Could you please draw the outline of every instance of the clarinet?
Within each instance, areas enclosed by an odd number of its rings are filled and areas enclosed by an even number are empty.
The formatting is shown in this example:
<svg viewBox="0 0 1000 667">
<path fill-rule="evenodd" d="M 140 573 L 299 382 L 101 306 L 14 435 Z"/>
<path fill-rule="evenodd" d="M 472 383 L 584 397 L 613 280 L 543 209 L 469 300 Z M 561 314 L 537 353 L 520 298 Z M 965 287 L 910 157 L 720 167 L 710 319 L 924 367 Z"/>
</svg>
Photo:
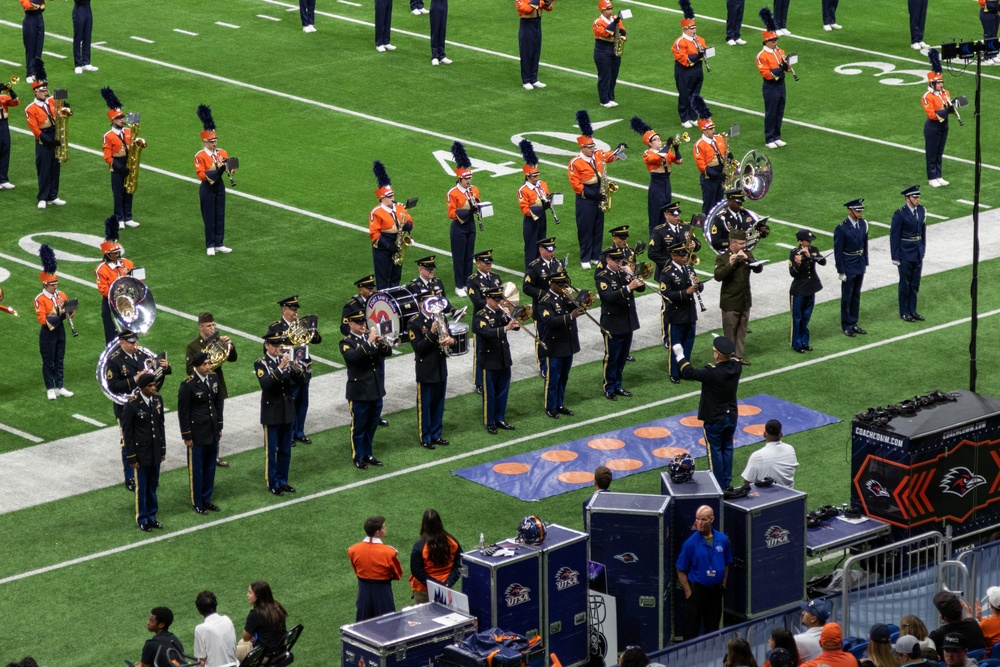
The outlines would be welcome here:
<svg viewBox="0 0 1000 667">
<path fill-rule="evenodd" d="M 712 71 L 707 59 L 705 57 L 705 53 L 706 49 L 702 47 L 696 34 L 694 41 L 698 52 L 702 57 L 702 62 L 704 62 L 706 71 L 707 73 L 711 73 Z"/>
<path fill-rule="evenodd" d="M 696 289 L 695 296 L 701 312 L 705 312 L 707 310 L 704 305 L 700 290 Z M 697 287 L 697 278 L 693 269 L 689 266 L 685 266 L 688 270 L 689 274 L 689 278 L 693 286 Z"/>
</svg>

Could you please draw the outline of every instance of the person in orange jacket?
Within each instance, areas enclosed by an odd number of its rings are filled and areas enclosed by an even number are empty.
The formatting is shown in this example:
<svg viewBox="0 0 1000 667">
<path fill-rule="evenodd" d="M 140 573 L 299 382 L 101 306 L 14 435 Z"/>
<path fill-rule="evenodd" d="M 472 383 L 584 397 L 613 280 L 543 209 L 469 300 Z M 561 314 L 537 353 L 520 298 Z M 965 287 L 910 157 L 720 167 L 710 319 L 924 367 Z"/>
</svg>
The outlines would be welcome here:
<svg viewBox="0 0 1000 667">
<path fill-rule="evenodd" d="M 374 516 L 366 519 L 364 526 L 366 536 L 362 541 L 351 546 L 348 550 L 349 559 L 358 579 L 358 595 L 356 601 L 356 622 L 361 621 L 395 611 L 391 582 L 402 577 L 402 568 L 395 548 L 383 543 L 386 533 L 385 518 L 381 516 Z"/>
<path fill-rule="evenodd" d="M 608 109 L 618 106 L 615 100 L 615 90 L 622 58 L 614 53 L 614 33 L 617 28 L 623 42 L 626 38 L 626 31 L 623 22 L 619 16 L 613 14 L 613 5 L 611 0 L 599 0 L 597 5 L 601 15 L 592 22 L 592 30 L 595 38 L 594 59 L 597 70 L 598 80 L 597 84 L 600 104 Z"/>
<path fill-rule="evenodd" d="M 703 38 L 697 35 L 695 16 L 689 0 L 679 0 L 684 16 L 681 20 L 682 35 L 675 40 L 672 46 L 675 85 L 678 92 L 678 113 L 685 129 L 694 127 L 697 121 L 697 115 L 690 103 L 691 96 L 700 95 L 704 79 L 703 62 L 706 56 L 706 44 Z M 669 196 L 664 203 L 670 202 Z"/>
<path fill-rule="evenodd" d="M 581 152 L 571 160 L 568 167 L 568 175 L 571 186 L 576 194 L 576 219 L 581 267 L 586 270 L 591 269 L 591 264 L 600 260 L 604 230 L 604 212 L 600 207 L 606 204 L 603 197 L 600 176 L 606 165 L 618 159 L 616 153 L 627 147 L 623 142 L 612 153 L 597 149 L 593 137 L 593 129 L 587 111 L 581 110 L 575 115 L 582 134 L 576 138 Z"/>
<path fill-rule="evenodd" d="M 541 16 L 542 11 L 552 11 L 554 0 L 515 0 L 516 9 L 520 18 L 518 34 L 519 53 L 522 84 L 526 90 L 542 89 L 547 86 L 538 80 L 538 69 L 539 65 L 542 39 Z"/>
<path fill-rule="evenodd" d="M 413 591 L 414 602 L 418 604 L 429 601 L 427 582 L 432 581 L 450 588 L 459 580 L 462 549 L 458 541 L 444 529 L 440 514 L 435 509 L 427 509 L 423 514 L 419 540 L 414 543 L 410 557 L 410 566 L 411 574 L 409 582 Z"/>
<path fill-rule="evenodd" d="M 942 178 L 943 157 L 949 129 L 948 122 L 949 114 L 956 113 L 950 94 L 943 86 L 942 69 L 940 58 L 936 49 L 931 49 L 928 54 L 932 69 L 927 75 L 928 87 L 922 98 L 922 105 L 927 117 L 924 124 L 925 151 L 927 176 L 930 186 L 935 188 L 948 185 L 950 183 Z"/>
<path fill-rule="evenodd" d="M 103 135 L 103 159 L 109 166 L 114 208 L 114 216 L 120 227 L 138 227 L 139 223 L 132 219 L 132 205 L 133 195 L 124 188 L 129 174 L 127 166 L 132 138 L 132 129 L 125 126 L 125 115 L 122 110 L 122 104 L 110 87 L 101 88 L 101 94 L 109 108 L 107 115 L 112 124 L 111 129 Z M 137 139 L 137 145 L 145 148 L 146 144 L 145 139 Z"/>
<path fill-rule="evenodd" d="M 45 209 L 48 204 L 65 205 L 65 201 L 58 198 L 60 171 L 60 164 L 56 157 L 56 148 L 62 144 L 56 137 L 56 120 L 58 116 L 68 117 L 73 114 L 67 103 L 59 104 L 49 96 L 46 73 L 42 59 L 35 58 L 30 67 L 33 77 L 32 86 L 35 98 L 33 102 L 24 109 L 28 126 L 36 140 L 36 167 L 39 189 L 37 200 L 39 209 Z"/>
<path fill-rule="evenodd" d="M 401 264 L 395 264 L 393 260 L 399 235 L 404 232 L 408 233 L 413 230 L 414 223 L 405 206 L 396 203 L 390 180 L 383 163 L 375 160 L 373 168 L 377 183 L 375 194 L 380 204 L 369 213 L 369 234 L 372 244 L 372 251 L 376 289 L 380 291 L 400 285 L 402 271 Z"/>
<path fill-rule="evenodd" d="M 101 312 L 106 344 L 110 343 L 118 338 L 118 331 L 112 316 L 108 299 L 108 295 L 111 285 L 117 278 L 131 274 L 134 268 L 133 261 L 123 258 L 123 250 L 118 241 L 118 222 L 111 216 L 105 220 L 105 240 L 100 246 L 103 256 L 103 260 L 95 269 L 95 277 L 97 286 L 102 299 Z"/>
<path fill-rule="evenodd" d="M 230 179 L 235 170 L 227 167 L 228 153 L 224 150 L 217 148 L 216 126 L 210 108 L 205 105 L 198 105 L 197 114 L 203 125 L 203 130 L 200 134 L 204 148 L 195 154 L 194 161 L 196 175 L 201 182 L 199 190 L 200 204 L 204 227 L 207 256 L 213 256 L 217 253 L 229 253 L 233 251 L 224 245 L 226 197 L 226 189 L 223 179 L 224 172 L 230 171 Z"/>
<path fill-rule="evenodd" d="M 451 221 L 450 234 L 455 290 L 456 295 L 463 298 L 467 296 L 467 279 L 472 273 L 477 220 L 482 225 L 479 208 L 479 190 L 471 184 L 473 172 L 471 162 L 461 142 L 454 142 L 450 150 L 456 163 L 456 185 L 447 192 L 447 215 Z"/>
<path fill-rule="evenodd" d="M 711 112 L 700 96 L 693 96 L 692 104 L 699 116 L 698 126 L 703 135 L 694 143 L 693 152 L 696 165 L 700 173 L 700 182 L 703 198 L 702 213 L 707 216 L 715 204 L 723 199 L 724 181 L 724 163 L 729 158 L 725 138 L 715 134 L 715 126 Z"/>
<path fill-rule="evenodd" d="M 786 142 L 781 140 L 781 128 L 784 115 L 786 96 L 785 82 L 786 74 L 791 71 L 785 52 L 777 46 L 779 37 L 776 25 L 769 9 L 765 7 L 759 11 L 766 28 L 762 35 L 763 47 L 756 57 L 756 66 L 762 77 L 762 92 L 765 108 L 765 146 L 770 149 L 786 146 Z"/>
<path fill-rule="evenodd" d="M 76 314 L 66 310 L 67 295 L 58 289 L 57 265 L 54 253 L 48 245 L 43 244 L 39 251 L 42 262 L 43 270 L 39 275 L 43 288 L 34 301 L 35 314 L 40 324 L 39 345 L 42 361 L 42 375 L 46 388 L 48 400 L 56 400 L 57 396 L 70 397 L 75 395 L 63 386 L 64 376 L 64 359 L 66 340 L 64 321 Z"/>
<path fill-rule="evenodd" d="M 519 207 L 523 215 L 522 228 L 525 267 L 539 257 L 538 242 L 547 237 L 547 210 L 551 209 L 551 196 L 547 182 L 540 180 L 538 161 L 531 141 L 524 139 L 518 144 L 525 164 L 521 167 L 526 179 L 517 192 Z"/>
<path fill-rule="evenodd" d="M 9 168 L 11 141 L 9 127 L 9 108 L 19 106 L 20 100 L 12 87 L 0 81 L 0 189 L 14 189 L 14 184 L 9 182 Z"/>
<path fill-rule="evenodd" d="M 636 115 L 630 120 L 630 127 L 641 136 L 644 144 L 649 147 L 643 154 L 643 159 L 650 176 L 647 199 L 648 230 L 650 239 L 654 228 L 662 223 L 662 208 L 672 201 L 672 190 L 670 176 L 672 169 L 670 164 L 681 164 L 683 161 L 677 153 L 677 146 L 672 139 L 670 145 L 665 145 L 659 134 Z"/>
<path fill-rule="evenodd" d="M 45 35 L 45 27 L 43 15 L 45 8 L 45 0 L 19 0 L 24 12 L 22 23 L 22 37 L 25 50 L 26 83 L 34 83 L 37 77 L 32 71 L 31 65 L 34 59 L 41 59 Z"/>
</svg>

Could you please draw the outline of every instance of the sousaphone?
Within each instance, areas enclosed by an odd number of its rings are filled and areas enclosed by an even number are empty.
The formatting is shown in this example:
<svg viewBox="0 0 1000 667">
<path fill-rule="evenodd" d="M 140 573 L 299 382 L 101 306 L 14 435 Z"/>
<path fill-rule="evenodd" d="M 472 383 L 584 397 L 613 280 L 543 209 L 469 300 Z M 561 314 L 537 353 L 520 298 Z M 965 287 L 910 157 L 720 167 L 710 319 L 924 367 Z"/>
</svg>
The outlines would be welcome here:
<svg viewBox="0 0 1000 667">
<path fill-rule="evenodd" d="M 128 330 L 138 334 L 146 333 L 150 328 L 155 320 L 156 314 L 156 306 L 151 292 L 145 283 L 131 276 L 121 276 L 112 283 L 108 292 L 108 302 L 112 316 L 119 330 Z"/>
</svg>

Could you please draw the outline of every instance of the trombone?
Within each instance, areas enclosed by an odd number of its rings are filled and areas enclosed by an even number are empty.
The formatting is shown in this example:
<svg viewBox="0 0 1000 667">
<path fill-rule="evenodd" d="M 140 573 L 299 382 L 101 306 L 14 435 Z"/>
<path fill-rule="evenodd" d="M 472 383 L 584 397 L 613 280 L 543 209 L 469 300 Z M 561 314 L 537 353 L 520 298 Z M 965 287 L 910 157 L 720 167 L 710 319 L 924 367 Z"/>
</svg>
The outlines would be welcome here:
<svg viewBox="0 0 1000 667">
<path fill-rule="evenodd" d="M 588 309 L 593 306 L 597 299 L 596 295 L 592 292 L 588 290 L 582 290 L 574 286 L 570 283 L 565 288 L 573 293 L 569 295 L 578 306 L 584 309 L 584 314 L 593 322 L 597 325 L 604 334 L 609 334 L 608 330 L 590 313 Z"/>
<path fill-rule="evenodd" d="M 515 284 L 511 282 L 502 284 L 503 294 L 497 305 L 503 313 L 512 321 L 516 321 L 522 329 L 530 335 L 544 350 L 548 348 L 535 331 L 528 327 L 526 323 L 532 316 L 532 307 L 519 305 L 520 295 Z"/>
</svg>

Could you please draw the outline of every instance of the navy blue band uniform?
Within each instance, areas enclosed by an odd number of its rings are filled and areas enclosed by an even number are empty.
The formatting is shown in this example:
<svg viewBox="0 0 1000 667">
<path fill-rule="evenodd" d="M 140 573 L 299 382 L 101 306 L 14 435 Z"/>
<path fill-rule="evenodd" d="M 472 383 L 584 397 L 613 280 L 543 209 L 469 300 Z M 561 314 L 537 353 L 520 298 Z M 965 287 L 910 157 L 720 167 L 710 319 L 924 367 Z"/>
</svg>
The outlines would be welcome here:
<svg viewBox="0 0 1000 667">
<path fill-rule="evenodd" d="M 346 320 L 347 317 L 357 312 L 366 312 L 368 298 L 361 294 L 361 289 L 372 293 L 375 289 L 375 276 L 371 274 L 354 281 L 354 285 L 358 288 L 359 293 L 354 295 L 342 308 L 340 329 L 341 335 L 346 336 L 350 334 L 350 328 Z"/>
<path fill-rule="evenodd" d="M 549 290 L 549 278 L 557 272 L 566 268 L 563 262 L 553 255 L 548 261 L 540 257 L 529 263 L 522 284 L 522 291 L 532 298 L 532 317 L 536 324 L 538 337 L 543 340 L 545 335 L 544 327 L 545 325 L 539 311 L 539 298 Z M 536 343 L 535 348 L 536 358 L 540 374 L 545 378 L 548 368 L 545 348 Z M 539 247 L 555 246 L 555 238 L 548 238 L 538 242 Z"/>
<path fill-rule="evenodd" d="M 305 433 L 305 423 L 308 412 L 309 402 L 309 387 L 312 375 L 311 368 L 312 359 L 307 356 L 303 359 L 303 380 L 301 384 L 297 384 L 293 389 L 296 415 L 292 425 L 292 437 L 294 441 L 311 443 Z M 272 322 L 268 328 L 267 334 L 285 337 L 292 323 L 288 322 L 282 317 Z M 281 308 L 291 308 L 298 312 L 299 306 L 298 295 L 294 295 L 277 302 Z M 320 331 L 314 330 L 308 342 L 308 346 L 321 344 L 323 339 Z"/>
<path fill-rule="evenodd" d="M 545 333 L 544 340 L 548 358 L 548 371 L 545 381 L 545 409 L 548 416 L 555 418 L 560 414 L 572 415 L 565 405 L 565 394 L 574 354 L 580 352 L 580 347 L 577 324 L 572 314 L 578 307 L 574 301 L 563 293 L 549 290 L 538 300 Z M 565 273 L 558 274 L 565 279 Z"/>
<path fill-rule="evenodd" d="M 204 378 L 193 372 L 180 385 L 178 391 L 178 417 L 182 440 L 193 442 L 187 449 L 190 496 L 191 505 L 203 513 L 209 507 L 214 507 L 212 500 L 219 442 L 223 427 L 224 399 L 220 381 L 214 373 L 210 373 Z M 204 363 L 208 355 L 202 352 L 192 361 Z"/>
<path fill-rule="evenodd" d="M 121 424 L 124 446 L 124 453 L 129 465 L 136 462 L 139 466 L 135 470 L 135 518 L 138 526 L 145 531 L 158 526 L 157 516 L 158 510 L 157 492 L 161 461 L 166 457 L 166 446 L 163 401 L 159 395 L 150 396 L 148 404 L 145 397 L 136 395 L 121 409 Z"/>
<path fill-rule="evenodd" d="M 482 347 L 483 363 L 483 387 L 484 423 L 490 433 L 496 433 L 498 427 L 506 428 L 506 409 L 511 376 L 512 358 L 505 328 L 510 320 L 501 310 L 494 310 L 487 306 L 476 313 L 474 321 L 474 332 L 477 338 L 477 346 Z M 498 291 L 486 294 L 495 294 L 495 298 L 500 299 Z"/>
<path fill-rule="evenodd" d="M 352 417 L 351 428 L 352 458 L 356 467 L 363 469 L 370 465 L 382 465 L 373 455 L 373 439 L 382 411 L 382 399 L 385 395 L 384 358 L 392 355 L 392 348 L 386 343 L 379 341 L 371 344 L 365 336 L 352 333 L 340 341 L 339 348 L 347 366 L 346 397 Z M 348 318 L 364 322 L 364 312 L 359 312 Z"/>
<path fill-rule="evenodd" d="M 408 336 L 414 352 L 415 371 L 417 386 L 417 405 L 418 429 L 421 445 L 428 449 L 434 449 L 436 445 L 449 444 L 443 437 L 443 419 L 448 378 L 447 353 L 439 341 L 443 338 L 447 338 L 447 331 L 434 330 L 435 318 L 421 311 L 408 322 Z"/>
<path fill-rule="evenodd" d="M 687 241 L 690 236 L 692 246 L 687 249 L 691 252 L 701 251 L 702 245 L 692 230 L 692 225 L 681 222 L 679 202 L 673 202 L 663 207 L 662 212 L 665 221 L 653 229 L 647 248 L 647 255 L 655 265 L 654 280 L 661 281 L 661 272 L 671 261 L 671 249 L 678 245 Z M 671 211 L 676 211 L 679 215 L 673 216 L 665 215 Z M 675 219 L 676 222 L 666 221 Z"/>
<path fill-rule="evenodd" d="M 292 429 L 296 416 L 296 410 L 293 389 L 304 382 L 304 375 L 301 369 L 290 363 L 282 370 L 279 359 L 266 354 L 254 362 L 254 371 L 261 388 L 261 404 L 260 419 L 264 431 L 266 456 L 265 479 L 269 490 L 277 496 L 292 488 L 288 482 L 292 442 Z M 277 334 L 268 334 L 264 340 L 276 345 L 282 345 L 282 339 Z"/>
<path fill-rule="evenodd" d="M 605 347 L 603 388 L 605 396 L 614 401 L 618 395 L 627 396 L 632 394 L 622 387 L 622 376 L 626 360 L 630 353 L 633 332 L 640 327 L 635 302 L 635 295 L 629 287 L 630 280 L 623 270 L 613 271 L 606 266 L 595 273 L 595 283 L 601 303 L 600 323 L 606 332 L 604 336 Z M 645 291 L 645 285 L 639 285 L 635 291 L 640 292 Z M 605 252 L 609 256 L 622 255 L 618 252 Z"/>
</svg>

